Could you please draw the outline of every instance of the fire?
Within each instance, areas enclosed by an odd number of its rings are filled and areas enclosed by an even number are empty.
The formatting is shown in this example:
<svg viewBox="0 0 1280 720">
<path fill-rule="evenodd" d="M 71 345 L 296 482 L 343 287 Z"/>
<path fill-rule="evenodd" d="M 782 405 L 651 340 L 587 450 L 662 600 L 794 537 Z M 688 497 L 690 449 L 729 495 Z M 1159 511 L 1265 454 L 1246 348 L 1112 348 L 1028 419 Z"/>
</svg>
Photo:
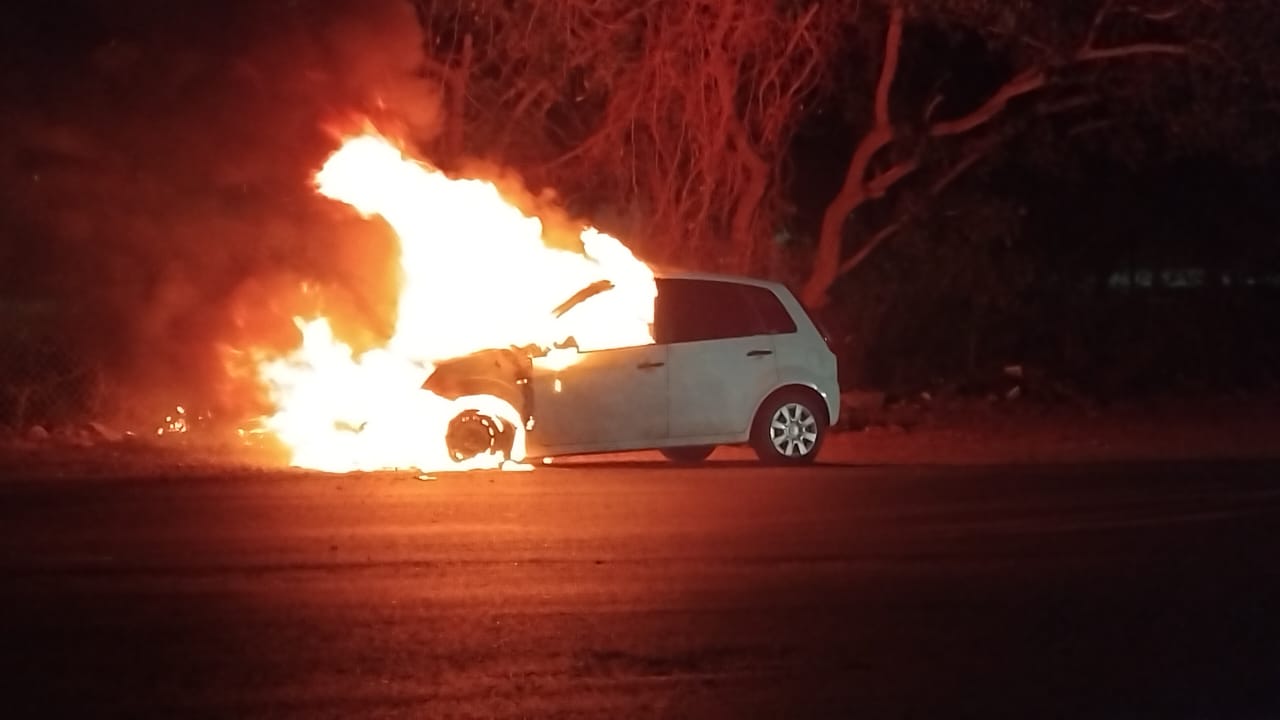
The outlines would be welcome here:
<svg viewBox="0 0 1280 720">
<path fill-rule="evenodd" d="M 347 139 L 315 176 L 320 194 L 350 205 L 365 217 L 380 216 L 393 228 L 400 242 L 401 283 L 395 332 L 383 347 L 358 354 L 336 337 L 327 318 L 297 319 L 302 345 L 287 355 L 265 358 L 257 366 L 275 407 L 264 426 L 290 449 L 293 465 L 331 471 L 401 468 L 436 469 L 494 467 L 524 459 L 524 428 L 520 426 L 511 458 L 484 454 L 459 464 L 449 458 L 444 441 L 447 425 L 461 410 L 469 408 L 519 424 L 520 414 L 507 402 L 491 395 L 448 400 L 420 388 L 438 362 L 488 348 L 535 346 L 549 350 L 571 336 L 583 350 L 650 343 L 655 288 L 652 271 L 615 238 L 589 227 L 581 233 L 582 252 L 553 249 L 543 241 L 543 223 L 504 200 L 495 186 L 482 180 L 454 179 L 410 157 L 382 136 L 367 134 Z M 554 311 L 575 292 L 605 279 L 614 287 L 556 316 Z M 539 361 L 541 368 L 563 368 L 575 362 L 578 351 L 559 349 Z"/>
</svg>

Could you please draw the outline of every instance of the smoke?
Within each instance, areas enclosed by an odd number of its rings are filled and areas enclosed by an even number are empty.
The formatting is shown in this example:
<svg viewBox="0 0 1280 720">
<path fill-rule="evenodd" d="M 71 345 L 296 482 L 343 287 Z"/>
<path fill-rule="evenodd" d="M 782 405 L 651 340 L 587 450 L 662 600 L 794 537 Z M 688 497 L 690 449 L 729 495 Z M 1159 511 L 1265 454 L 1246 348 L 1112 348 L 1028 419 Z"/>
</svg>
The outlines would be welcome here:
<svg viewBox="0 0 1280 720">
<path fill-rule="evenodd" d="M 389 230 L 315 194 L 311 178 L 342 133 L 367 117 L 385 132 L 419 144 L 430 141 L 439 126 L 437 89 L 420 77 L 422 39 L 410 4 L 401 0 L 247 0 L 219 3 L 83 0 L 60 9 L 65 18 L 31 18 L 23 27 L 45 29 L 26 44 L 9 37 L 2 85 L 0 229 L 6 305 L 35 302 L 52 309 L 47 324 L 84 362 L 100 369 L 143 404 L 153 401 L 227 406 L 224 362 L 227 348 L 265 342 L 286 345 L 295 339 L 291 315 L 320 308 L 372 336 L 389 326 L 394 305 L 393 242 Z"/>
</svg>

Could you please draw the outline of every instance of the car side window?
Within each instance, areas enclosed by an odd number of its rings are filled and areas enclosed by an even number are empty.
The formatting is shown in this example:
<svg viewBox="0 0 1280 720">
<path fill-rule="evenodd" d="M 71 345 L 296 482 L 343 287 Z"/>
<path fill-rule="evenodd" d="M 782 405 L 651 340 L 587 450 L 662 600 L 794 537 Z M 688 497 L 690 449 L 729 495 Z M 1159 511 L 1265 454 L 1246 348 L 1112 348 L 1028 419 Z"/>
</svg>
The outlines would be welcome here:
<svg viewBox="0 0 1280 720">
<path fill-rule="evenodd" d="M 743 285 L 741 289 L 756 314 L 760 327 L 760 334 L 787 334 L 796 332 L 797 327 L 792 317 L 775 294 L 771 291 L 762 287 Z"/>
<path fill-rule="evenodd" d="M 655 315 L 655 341 L 664 344 L 710 340 L 794 331 L 795 327 L 786 311 L 767 289 L 726 281 L 683 279 L 659 279 Z"/>
</svg>

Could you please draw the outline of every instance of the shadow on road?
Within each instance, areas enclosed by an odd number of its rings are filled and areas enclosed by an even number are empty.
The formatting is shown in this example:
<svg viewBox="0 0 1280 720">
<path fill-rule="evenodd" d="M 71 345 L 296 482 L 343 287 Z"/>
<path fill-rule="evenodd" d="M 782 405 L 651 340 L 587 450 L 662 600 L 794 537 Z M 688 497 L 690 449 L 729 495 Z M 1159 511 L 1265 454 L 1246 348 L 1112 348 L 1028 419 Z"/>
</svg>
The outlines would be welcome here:
<svg viewBox="0 0 1280 720">
<path fill-rule="evenodd" d="M 812 465 L 788 466 L 769 465 L 750 460 L 710 460 L 699 463 L 679 463 L 663 460 L 573 460 L 538 466 L 539 469 L 552 470 L 596 470 L 619 469 L 696 471 L 717 472 L 729 469 L 772 471 L 794 471 L 880 467 L 880 465 L 848 462 L 818 462 Z"/>
</svg>

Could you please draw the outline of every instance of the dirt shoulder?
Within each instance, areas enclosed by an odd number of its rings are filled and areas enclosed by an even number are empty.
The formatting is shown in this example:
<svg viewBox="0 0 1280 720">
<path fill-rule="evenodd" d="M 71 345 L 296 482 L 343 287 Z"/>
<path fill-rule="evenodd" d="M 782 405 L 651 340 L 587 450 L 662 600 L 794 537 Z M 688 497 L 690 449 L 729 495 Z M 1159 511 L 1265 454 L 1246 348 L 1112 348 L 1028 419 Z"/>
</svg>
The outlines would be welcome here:
<svg viewBox="0 0 1280 720">
<path fill-rule="evenodd" d="M 829 463 L 880 464 L 979 464 L 1213 460 L 1280 458 L 1280 397 L 1239 397 L 1119 404 L 1103 407 L 986 401 L 902 404 L 859 419 L 854 428 L 844 424 L 829 436 L 820 459 Z M 83 434 L 66 437 L 56 434 L 36 440 L 12 434 L 0 441 L 0 476 L 13 476 L 37 469 L 42 476 L 149 475 L 283 466 L 280 456 L 191 437 L 164 443 L 86 438 Z M 556 465 L 620 461 L 665 462 L 656 451 L 556 459 Z M 754 460 L 754 453 L 747 447 L 721 447 L 712 455 L 712 461 Z"/>
<path fill-rule="evenodd" d="M 880 424 L 832 434 L 825 458 L 890 463 L 944 463 L 957 464 L 1185 460 L 1280 457 L 1280 399 L 1217 398 L 1211 399 L 1118 404 L 1107 407 L 1061 406 L 977 401 L 934 408 L 910 408 Z"/>
</svg>

